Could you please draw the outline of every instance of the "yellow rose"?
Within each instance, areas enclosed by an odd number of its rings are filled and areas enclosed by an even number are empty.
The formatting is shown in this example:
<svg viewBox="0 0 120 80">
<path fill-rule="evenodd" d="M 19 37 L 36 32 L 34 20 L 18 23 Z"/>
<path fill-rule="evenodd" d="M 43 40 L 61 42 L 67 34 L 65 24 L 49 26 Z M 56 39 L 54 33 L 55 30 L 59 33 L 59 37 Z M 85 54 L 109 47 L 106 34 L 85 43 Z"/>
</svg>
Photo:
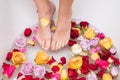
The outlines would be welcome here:
<svg viewBox="0 0 120 80">
<path fill-rule="evenodd" d="M 18 67 L 22 64 L 25 63 L 26 59 L 25 55 L 23 54 L 25 53 L 17 52 L 13 52 L 12 60 L 11 58 L 13 65 L 14 63 L 14 66 Z"/>
<path fill-rule="evenodd" d="M 75 69 L 77 69 L 81 67 L 83 63 L 82 58 L 81 56 L 75 56 L 71 58 L 68 63 L 68 68 Z"/>
<path fill-rule="evenodd" d="M 110 49 L 111 48 L 113 43 L 112 42 L 111 38 L 105 38 L 101 40 L 99 40 L 99 45 L 105 48 L 106 49 Z"/>
<path fill-rule="evenodd" d="M 64 68 L 61 73 L 61 80 L 67 80 L 68 78 L 68 74 L 66 70 Z"/>
<path fill-rule="evenodd" d="M 36 64 L 41 65 L 42 64 L 46 64 L 48 62 L 49 58 L 49 56 L 43 51 L 39 51 L 36 55 L 36 56 L 35 60 Z"/>
<path fill-rule="evenodd" d="M 102 80 L 112 80 L 112 76 L 108 73 L 104 73 L 102 77 Z"/>
<path fill-rule="evenodd" d="M 86 38 L 91 39 L 95 37 L 95 33 L 92 27 L 91 29 L 90 26 L 85 32 L 83 36 Z"/>
</svg>

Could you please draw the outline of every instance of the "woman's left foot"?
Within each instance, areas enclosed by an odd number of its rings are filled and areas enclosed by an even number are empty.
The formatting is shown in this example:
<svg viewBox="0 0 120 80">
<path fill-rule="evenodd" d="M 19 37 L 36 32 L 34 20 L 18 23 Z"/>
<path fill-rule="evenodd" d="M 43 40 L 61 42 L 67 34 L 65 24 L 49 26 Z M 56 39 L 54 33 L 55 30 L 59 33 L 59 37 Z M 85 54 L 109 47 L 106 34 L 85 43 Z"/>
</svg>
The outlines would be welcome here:
<svg viewBox="0 0 120 80">
<path fill-rule="evenodd" d="M 57 24 L 57 28 L 52 38 L 51 49 L 51 50 L 55 51 L 62 48 L 67 45 L 68 42 L 70 38 L 71 24 L 71 17 L 72 11 L 70 11 L 70 12 L 65 14 L 63 13 L 59 13 L 58 18 Z"/>
</svg>

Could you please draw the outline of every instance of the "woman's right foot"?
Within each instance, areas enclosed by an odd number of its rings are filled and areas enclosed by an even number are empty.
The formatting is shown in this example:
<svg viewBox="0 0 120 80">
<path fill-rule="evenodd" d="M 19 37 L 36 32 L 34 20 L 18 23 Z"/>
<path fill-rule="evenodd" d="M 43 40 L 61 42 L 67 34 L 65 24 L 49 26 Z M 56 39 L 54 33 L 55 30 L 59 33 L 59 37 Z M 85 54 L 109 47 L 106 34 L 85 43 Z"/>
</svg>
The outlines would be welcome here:
<svg viewBox="0 0 120 80">
<path fill-rule="evenodd" d="M 43 10 L 39 10 L 38 8 L 38 14 L 39 18 L 38 22 L 39 20 L 39 28 L 37 33 L 37 37 L 36 35 L 39 44 L 42 49 L 46 50 L 50 49 L 51 41 L 51 35 L 50 26 L 53 16 L 54 13 L 56 8 L 55 9 L 55 5 L 51 2 L 48 3 L 50 4 L 44 7 L 43 6 Z"/>
</svg>

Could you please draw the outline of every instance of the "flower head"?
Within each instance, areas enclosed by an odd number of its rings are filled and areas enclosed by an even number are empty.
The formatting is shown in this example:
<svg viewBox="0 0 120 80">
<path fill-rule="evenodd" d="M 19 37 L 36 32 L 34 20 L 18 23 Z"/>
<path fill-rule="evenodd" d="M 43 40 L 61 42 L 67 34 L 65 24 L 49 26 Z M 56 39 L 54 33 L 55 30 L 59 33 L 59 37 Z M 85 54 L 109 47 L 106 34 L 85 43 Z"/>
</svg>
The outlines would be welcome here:
<svg viewBox="0 0 120 80">
<path fill-rule="evenodd" d="M 10 78 L 12 75 L 15 69 L 16 69 L 14 65 L 10 65 L 10 64 L 3 63 L 2 68 L 3 68 L 3 72 L 2 73 L 5 77 Z"/>
<path fill-rule="evenodd" d="M 106 49 L 110 49 L 111 48 L 113 43 L 112 42 L 111 38 L 105 38 L 101 40 L 99 40 L 99 45 L 105 48 Z"/>
<path fill-rule="evenodd" d="M 16 46 L 21 48 L 26 46 L 26 39 L 22 37 L 17 37 L 15 41 L 15 44 Z"/>
<path fill-rule="evenodd" d="M 81 67 L 83 62 L 82 59 L 82 57 L 80 56 L 75 56 L 71 58 L 68 63 L 68 68 L 73 69 L 77 69 Z"/>
<path fill-rule="evenodd" d="M 35 65 L 34 68 L 33 73 L 34 71 L 34 75 L 37 77 L 41 77 L 40 78 L 44 77 L 45 73 L 45 67 L 40 65 Z"/>
<path fill-rule="evenodd" d="M 21 69 L 21 73 L 25 75 L 31 75 L 33 71 L 33 66 L 31 62 L 26 62 L 26 63 L 22 65 Z"/>
<path fill-rule="evenodd" d="M 43 51 L 39 51 L 36 55 L 36 56 L 35 60 L 36 64 L 46 64 L 49 60 L 49 56 Z"/>
<path fill-rule="evenodd" d="M 20 67 L 18 66 L 22 64 L 25 63 L 26 59 L 25 55 L 23 54 L 25 53 L 17 52 L 13 52 L 13 54 L 12 59 L 11 59 L 13 64 L 15 65 L 13 66 Z"/>
</svg>

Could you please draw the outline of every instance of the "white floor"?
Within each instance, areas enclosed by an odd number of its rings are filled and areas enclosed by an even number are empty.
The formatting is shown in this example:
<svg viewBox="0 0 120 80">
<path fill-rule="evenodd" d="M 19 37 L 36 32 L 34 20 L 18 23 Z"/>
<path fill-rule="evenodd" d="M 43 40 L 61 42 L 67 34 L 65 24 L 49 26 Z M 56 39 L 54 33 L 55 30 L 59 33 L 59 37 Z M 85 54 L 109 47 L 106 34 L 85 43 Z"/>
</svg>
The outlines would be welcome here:
<svg viewBox="0 0 120 80">
<path fill-rule="evenodd" d="M 33 0 L 0 0 L 0 60 L 0 67 L 2 63 L 3 62 L 7 52 L 10 49 L 15 38 L 16 37 L 23 31 L 25 27 L 29 27 L 37 23 L 37 17 L 35 5 L 34 6 Z M 120 0 L 76 0 L 74 1 L 73 10 L 73 14 L 72 18 L 86 20 L 92 24 L 96 26 L 109 36 L 111 37 L 113 41 L 115 46 L 116 46 L 118 50 L 118 54 L 120 58 L 120 35 L 119 37 L 120 31 Z M 58 1 L 60 0 L 53 0 L 57 7 L 57 11 L 58 9 Z"/>
</svg>

